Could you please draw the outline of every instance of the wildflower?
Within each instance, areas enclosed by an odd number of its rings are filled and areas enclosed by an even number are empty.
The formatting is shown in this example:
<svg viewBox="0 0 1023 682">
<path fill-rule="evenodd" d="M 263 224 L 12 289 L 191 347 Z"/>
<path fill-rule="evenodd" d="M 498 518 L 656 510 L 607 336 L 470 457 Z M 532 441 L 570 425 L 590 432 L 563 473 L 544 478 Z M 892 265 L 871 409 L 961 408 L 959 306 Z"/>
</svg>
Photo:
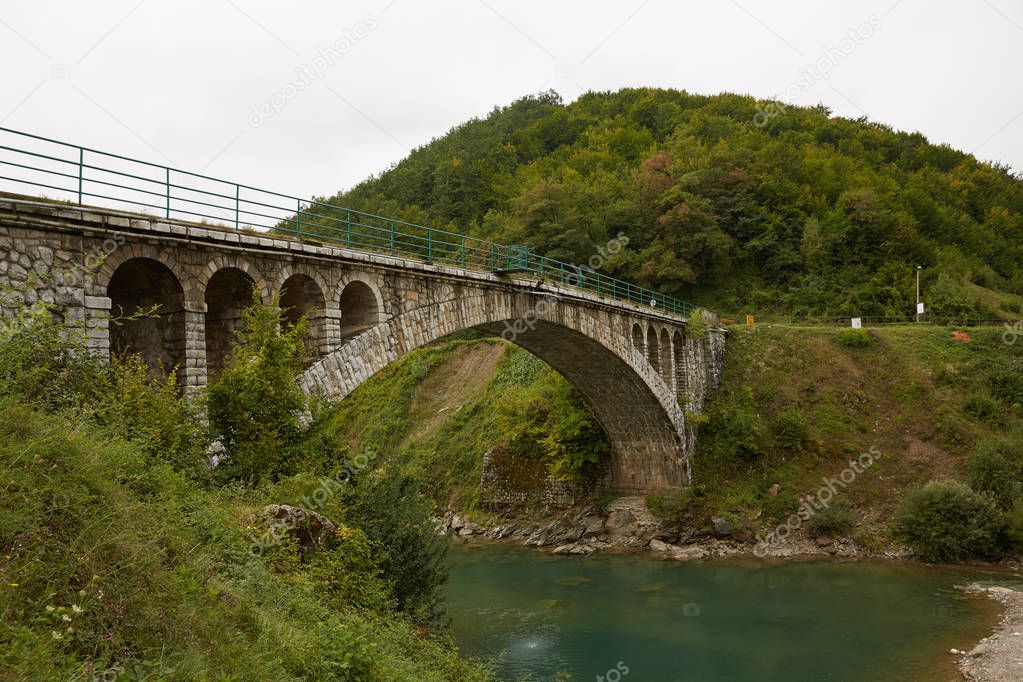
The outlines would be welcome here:
<svg viewBox="0 0 1023 682">
<path fill-rule="evenodd" d="M 61 617 L 62 620 L 66 622 L 71 622 L 72 618 L 68 615 L 64 613 Z"/>
<path fill-rule="evenodd" d="M 9 583 L 9 586 L 15 588 L 16 588 L 20 585 L 17 583 L 11 582 L 13 583 Z"/>
<path fill-rule="evenodd" d="M 83 609 L 78 605 L 74 603 L 71 607 L 73 612 L 78 613 L 82 613 Z"/>
<path fill-rule="evenodd" d="M 54 612 L 55 608 L 51 605 L 47 605 L 44 609 L 48 612 Z"/>
<path fill-rule="evenodd" d="M 56 640 L 58 640 L 62 638 L 62 634 L 54 630 L 51 630 L 51 637 Z"/>
<path fill-rule="evenodd" d="M 79 591 L 79 596 L 83 597 L 87 594 L 86 593 L 84 589 Z"/>
</svg>

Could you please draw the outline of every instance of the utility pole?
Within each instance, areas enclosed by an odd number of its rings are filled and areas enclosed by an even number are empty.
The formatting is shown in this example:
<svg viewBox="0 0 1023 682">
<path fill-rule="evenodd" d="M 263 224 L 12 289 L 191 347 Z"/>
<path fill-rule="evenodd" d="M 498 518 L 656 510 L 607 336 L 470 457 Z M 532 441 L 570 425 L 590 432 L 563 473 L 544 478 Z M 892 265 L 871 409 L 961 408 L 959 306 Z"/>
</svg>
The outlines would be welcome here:
<svg viewBox="0 0 1023 682">
<path fill-rule="evenodd" d="M 915 320 L 918 324 L 920 320 L 920 278 L 921 266 L 918 265 L 916 268 L 916 313 Z"/>
</svg>

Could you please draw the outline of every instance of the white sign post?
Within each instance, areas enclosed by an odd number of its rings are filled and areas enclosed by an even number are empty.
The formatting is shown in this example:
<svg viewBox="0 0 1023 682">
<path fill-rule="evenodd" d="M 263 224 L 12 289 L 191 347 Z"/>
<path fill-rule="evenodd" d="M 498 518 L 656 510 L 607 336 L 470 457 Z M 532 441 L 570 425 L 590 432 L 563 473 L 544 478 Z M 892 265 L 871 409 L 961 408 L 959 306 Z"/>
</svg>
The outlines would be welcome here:
<svg viewBox="0 0 1023 682">
<path fill-rule="evenodd" d="M 862 326 L 861 322 L 861 318 L 857 317 L 853 317 L 855 318 L 851 318 L 851 325 L 853 329 L 860 329 Z"/>
<path fill-rule="evenodd" d="M 918 302 L 917 305 L 917 314 L 920 315 L 924 314 L 925 310 L 924 303 L 922 302 Z"/>
</svg>

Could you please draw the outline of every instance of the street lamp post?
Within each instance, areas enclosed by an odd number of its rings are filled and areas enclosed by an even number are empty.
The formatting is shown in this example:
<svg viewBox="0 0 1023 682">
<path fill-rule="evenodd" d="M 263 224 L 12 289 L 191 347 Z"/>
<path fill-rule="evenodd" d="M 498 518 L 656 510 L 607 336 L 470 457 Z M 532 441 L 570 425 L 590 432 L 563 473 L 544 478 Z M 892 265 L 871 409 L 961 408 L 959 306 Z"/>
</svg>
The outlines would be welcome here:
<svg viewBox="0 0 1023 682">
<path fill-rule="evenodd" d="M 920 320 L 920 274 L 922 266 L 917 265 L 916 270 L 916 314 L 915 319 L 918 324 Z"/>
</svg>

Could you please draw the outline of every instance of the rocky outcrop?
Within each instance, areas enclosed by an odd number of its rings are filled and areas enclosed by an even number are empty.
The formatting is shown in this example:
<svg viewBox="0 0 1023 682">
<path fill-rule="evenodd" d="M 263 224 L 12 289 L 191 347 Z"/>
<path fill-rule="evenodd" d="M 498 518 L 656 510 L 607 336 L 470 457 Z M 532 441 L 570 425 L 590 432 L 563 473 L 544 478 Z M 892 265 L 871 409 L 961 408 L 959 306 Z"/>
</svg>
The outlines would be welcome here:
<svg viewBox="0 0 1023 682">
<path fill-rule="evenodd" d="M 294 539 L 302 551 L 308 555 L 328 546 L 335 540 L 337 528 L 333 522 L 317 512 L 291 505 L 272 504 L 264 507 L 252 517 L 251 521 L 264 526 L 275 536 L 284 536 Z"/>
</svg>

